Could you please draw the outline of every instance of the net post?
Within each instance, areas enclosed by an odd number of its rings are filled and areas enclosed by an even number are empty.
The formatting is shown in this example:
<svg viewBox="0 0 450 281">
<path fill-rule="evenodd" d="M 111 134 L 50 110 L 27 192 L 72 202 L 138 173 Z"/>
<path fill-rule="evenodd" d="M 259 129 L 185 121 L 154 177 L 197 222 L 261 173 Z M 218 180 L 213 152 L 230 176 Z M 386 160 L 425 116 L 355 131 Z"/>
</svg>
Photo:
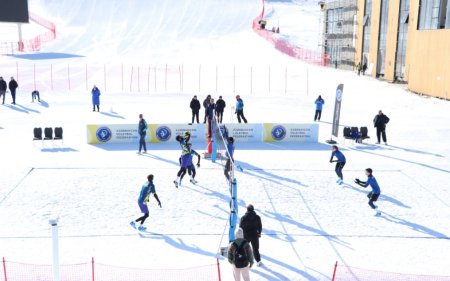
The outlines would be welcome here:
<svg viewBox="0 0 450 281">
<path fill-rule="evenodd" d="M 332 281 L 335 281 L 336 272 L 337 270 L 338 262 L 336 261 L 334 268 L 332 279 Z"/>
<path fill-rule="evenodd" d="M 6 265 L 6 261 L 4 257 L 3 256 L 2 261 L 3 267 L 4 279 L 5 281 L 9 280 L 7 278 Z M 220 273 L 219 275 L 219 281 L 220 281 Z"/>
<path fill-rule="evenodd" d="M 93 256 L 91 261 L 92 267 L 91 267 L 92 269 L 92 281 L 95 281 L 95 265 L 94 258 Z"/>
<path fill-rule="evenodd" d="M 233 178 L 232 182 L 231 183 L 231 189 L 230 216 L 230 221 L 229 238 L 229 242 L 234 241 L 235 239 L 235 235 L 237 220 L 238 213 L 237 196 L 237 183 L 236 179 Z"/>
<path fill-rule="evenodd" d="M 53 252 L 53 281 L 60 281 L 60 276 L 59 255 L 59 251 L 58 230 L 58 219 L 52 219 L 48 221 L 51 226 L 52 232 Z"/>
<path fill-rule="evenodd" d="M 221 276 L 220 265 L 219 260 L 220 259 L 216 258 L 217 263 L 218 277 L 218 281 L 221 281 Z"/>
</svg>

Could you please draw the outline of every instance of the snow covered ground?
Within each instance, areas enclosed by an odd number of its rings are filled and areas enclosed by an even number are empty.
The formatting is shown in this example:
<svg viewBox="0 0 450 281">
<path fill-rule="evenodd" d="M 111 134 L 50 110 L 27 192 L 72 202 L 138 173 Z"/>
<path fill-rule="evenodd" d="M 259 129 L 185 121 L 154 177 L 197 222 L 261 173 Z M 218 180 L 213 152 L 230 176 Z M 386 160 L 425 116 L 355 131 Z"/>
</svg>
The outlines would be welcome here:
<svg viewBox="0 0 450 281">
<path fill-rule="evenodd" d="M 250 21 L 260 12 L 259 1 L 232 1 L 233 9 L 247 7 L 242 23 L 216 38 L 211 30 L 193 29 L 203 37 L 185 50 L 194 55 L 188 58 L 174 38 L 173 48 L 165 52 L 163 46 L 153 49 L 150 56 L 169 58 L 233 60 L 249 63 L 263 57 L 269 63 L 287 63 L 309 70 L 309 96 L 305 90 L 286 94 L 240 93 L 246 104 L 246 115 L 251 123 L 273 122 L 312 123 L 314 98 L 320 93 L 326 101 L 319 134 L 320 143 L 308 145 L 259 144 L 251 145 L 237 143 L 236 159 L 245 170 L 236 174 L 239 185 L 239 215 L 244 214 L 246 204 L 252 203 L 262 218 L 264 231 L 261 240 L 261 250 L 264 267 L 251 269 L 252 280 L 330 280 L 334 262 L 369 269 L 415 274 L 450 275 L 448 263 L 450 250 L 450 148 L 448 144 L 450 102 L 409 94 L 402 86 L 389 84 L 351 73 L 303 65 L 278 53 L 250 31 Z M 221 165 L 204 160 L 198 172 L 198 186 L 186 183 L 177 190 L 171 185 L 177 171 L 178 146 L 150 145 L 148 155 L 136 155 L 137 144 L 96 146 L 86 144 L 86 124 L 105 123 L 137 123 L 138 113 L 143 113 L 149 123 L 188 123 L 190 119 L 188 104 L 194 92 L 181 94 L 133 94 L 110 90 L 101 96 L 101 113 L 91 112 L 90 95 L 81 90 L 68 93 L 43 92 L 43 103 L 30 103 L 29 91 L 19 91 L 16 106 L 12 106 L 8 95 L 6 105 L 0 107 L 0 254 L 9 260 L 39 264 L 52 262 L 49 218 L 60 216 L 61 263 L 87 262 L 92 255 L 101 263 L 131 267 L 154 268 L 182 268 L 213 263 L 222 236 L 228 216 L 229 195 Z M 369 126 L 370 144 L 355 144 L 338 140 L 348 162 L 344 170 L 345 186 L 336 186 L 333 165 L 329 163 L 330 148 L 324 141 L 330 137 L 334 95 L 337 83 L 344 83 L 344 91 L 341 124 L 349 126 Z M 136 199 L 148 173 L 153 173 L 158 194 L 164 207 L 159 209 L 154 200 L 150 200 L 149 230 L 160 235 L 139 235 L 127 224 L 139 215 Z M 384 214 L 377 219 L 367 204 L 366 191 L 351 182 L 354 177 L 364 178 L 364 168 L 372 167 L 384 193 L 378 203 Z M 100 38 L 96 49 L 88 47 L 78 54 L 86 55 L 86 60 L 107 59 L 110 51 L 118 54 L 116 59 L 132 59 L 147 52 L 107 50 L 101 55 L 106 38 Z M 389 146 L 375 145 L 372 119 L 380 108 L 391 118 L 387 131 Z M 63 126 L 65 142 L 32 142 L 32 128 Z M 74 38 L 56 43 L 47 50 L 76 52 L 91 35 L 80 32 L 78 41 Z M 226 25 L 228 15 L 216 10 L 224 2 L 218 1 L 204 2 L 206 10 L 215 11 L 213 23 L 218 21 L 218 31 Z M 178 13 L 193 3 L 186 0 L 186 6 L 167 6 L 159 13 Z M 186 13 L 186 20 L 208 19 L 206 12 L 194 15 L 191 7 Z M 221 260 L 223 280 L 231 280 L 231 271 L 226 261 Z M 40 4 L 56 10 L 58 2 L 41 0 Z M 229 109 L 234 99 L 230 93 L 223 93 Z M 160 28 L 170 25 L 171 21 L 162 21 Z M 230 120 L 230 111 L 226 110 L 224 120 Z M 211 44 L 196 45 L 204 39 Z M 121 40 L 119 36 L 112 41 L 119 44 Z M 67 23 L 67 30 L 77 25 Z M 182 24 L 177 21 L 169 30 Z M 261 78 L 254 83 L 266 83 Z M 93 1 L 99 6 L 103 1 Z M 222 57 L 214 56 L 223 51 Z M 60 9 L 68 10 L 67 4 Z M 201 151 L 206 147 L 195 147 Z"/>
</svg>

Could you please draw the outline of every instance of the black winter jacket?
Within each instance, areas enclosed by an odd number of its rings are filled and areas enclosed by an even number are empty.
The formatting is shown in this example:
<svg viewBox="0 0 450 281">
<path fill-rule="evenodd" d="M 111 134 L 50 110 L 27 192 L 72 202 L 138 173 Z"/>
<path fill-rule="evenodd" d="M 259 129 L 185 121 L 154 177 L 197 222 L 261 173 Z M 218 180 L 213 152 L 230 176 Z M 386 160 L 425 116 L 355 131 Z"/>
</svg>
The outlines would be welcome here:
<svg viewBox="0 0 450 281">
<path fill-rule="evenodd" d="M 7 89 L 7 85 L 6 81 L 2 80 L 0 82 L 0 91 L 6 91 Z"/>
<path fill-rule="evenodd" d="M 246 240 L 250 238 L 252 238 L 259 237 L 262 231 L 262 227 L 261 218 L 254 212 L 256 211 L 247 211 L 245 215 L 241 218 L 240 224 L 240 228 L 242 228 L 244 232 L 244 236 Z"/>
<path fill-rule="evenodd" d="M 216 111 L 219 112 L 223 112 L 225 107 L 226 107 L 226 103 L 225 102 L 223 99 L 218 99 L 216 103 Z"/>
<path fill-rule="evenodd" d="M 9 82 L 9 88 L 11 91 L 15 91 L 18 87 L 18 85 L 16 81 L 14 80 L 13 80 Z"/>
<path fill-rule="evenodd" d="M 190 108 L 191 108 L 193 112 L 197 112 L 201 109 L 201 105 L 199 101 L 196 99 L 192 99 L 191 103 L 190 104 Z"/>
<path fill-rule="evenodd" d="M 387 116 L 383 114 L 379 115 L 377 114 L 374 119 L 373 121 L 374 123 L 374 127 L 377 128 L 385 128 L 387 123 L 391 120 L 387 117 Z"/>
</svg>

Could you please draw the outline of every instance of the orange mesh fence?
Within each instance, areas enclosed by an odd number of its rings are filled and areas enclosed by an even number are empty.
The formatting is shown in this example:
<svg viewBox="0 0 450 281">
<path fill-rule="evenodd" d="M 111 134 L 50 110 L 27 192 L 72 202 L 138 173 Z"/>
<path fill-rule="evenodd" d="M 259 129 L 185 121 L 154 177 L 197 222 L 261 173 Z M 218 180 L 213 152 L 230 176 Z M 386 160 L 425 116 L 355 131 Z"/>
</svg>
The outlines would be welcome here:
<svg viewBox="0 0 450 281">
<path fill-rule="evenodd" d="M 86 263 L 67 265 L 60 265 L 60 277 L 61 281 L 149 281 L 153 280 L 164 281 L 220 281 L 220 272 L 219 263 L 209 265 L 180 269 L 144 269 L 120 267 L 96 263 Z M 53 280 L 53 269 L 51 265 L 41 265 L 20 263 L 7 261 L 3 258 L 2 265 L 2 272 L 0 280 L 7 281 L 49 281 Z"/>
<path fill-rule="evenodd" d="M 381 281 L 392 281 L 396 280 L 401 281 L 450 281 L 450 277 L 448 276 L 419 275 L 406 274 L 402 273 L 387 272 L 370 270 L 353 267 L 342 265 L 336 265 L 334 275 L 332 281 L 370 281 L 374 280 Z"/>
</svg>

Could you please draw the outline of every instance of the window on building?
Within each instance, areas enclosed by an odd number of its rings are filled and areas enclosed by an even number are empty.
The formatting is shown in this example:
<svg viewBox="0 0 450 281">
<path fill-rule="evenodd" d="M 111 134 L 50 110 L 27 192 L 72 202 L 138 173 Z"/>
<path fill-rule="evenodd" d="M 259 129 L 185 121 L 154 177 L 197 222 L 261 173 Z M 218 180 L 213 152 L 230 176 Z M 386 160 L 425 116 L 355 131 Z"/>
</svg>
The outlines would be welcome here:
<svg viewBox="0 0 450 281">
<path fill-rule="evenodd" d="M 450 0 L 420 0 L 419 16 L 418 29 L 423 30 L 437 29 L 450 28 Z"/>
<path fill-rule="evenodd" d="M 401 81 L 405 79 L 406 56 L 406 52 L 408 32 L 409 13 L 410 7 L 410 0 L 400 0 L 400 12 L 398 30 L 397 46 L 396 50 L 395 73 L 395 79 Z"/>
<path fill-rule="evenodd" d="M 366 0 L 365 7 L 364 16 L 363 27 L 364 25 L 363 36 L 363 53 L 369 54 L 370 43 L 371 25 L 370 17 L 372 13 L 372 0 Z"/>
<path fill-rule="evenodd" d="M 327 10 L 327 33 L 330 34 L 337 34 L 342 33 L 343 12 L 343 8 L 337 8 L 335 9 L 331 9 Z"/>
</svg>

